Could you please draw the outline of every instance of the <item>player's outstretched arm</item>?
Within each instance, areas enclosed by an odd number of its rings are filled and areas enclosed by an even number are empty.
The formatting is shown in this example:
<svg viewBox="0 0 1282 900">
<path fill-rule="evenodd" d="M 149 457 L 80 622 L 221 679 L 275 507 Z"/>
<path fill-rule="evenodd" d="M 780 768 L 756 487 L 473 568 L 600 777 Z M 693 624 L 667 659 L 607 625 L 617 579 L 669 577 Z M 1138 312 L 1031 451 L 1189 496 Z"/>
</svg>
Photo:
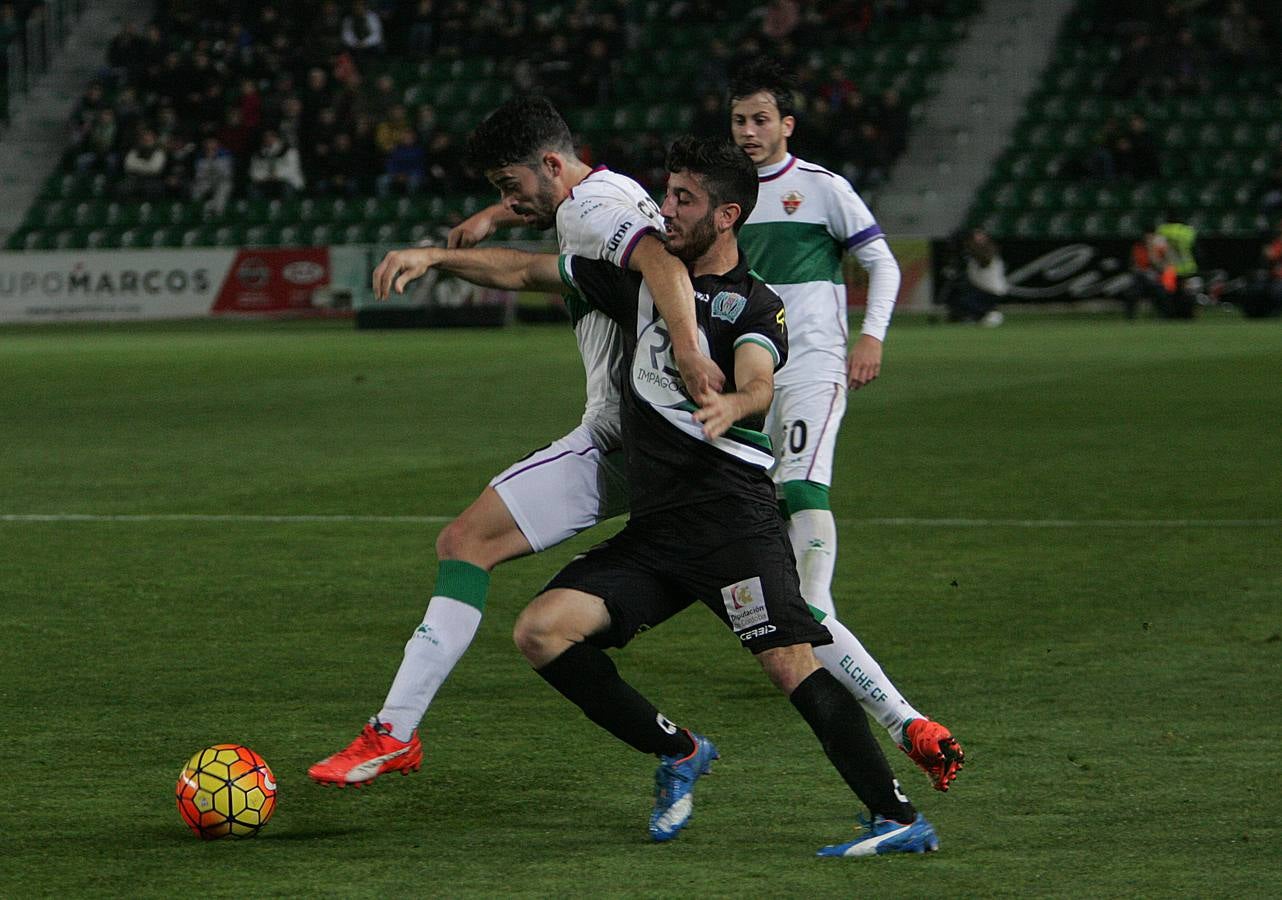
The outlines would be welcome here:
<svg viewBox="0 0 1282 900">
<path fill-rule="evenodd" d="M 735 377 L 737 391 L 726 394 L 714 394 L 694 413 L 694 418 L 703 424 L 705 435 L 710 439 L 720 437 L 737 421 L 768 409 L 773 397 L 774 356 L 758 343 L 744 342 L 735 351 Z"/>
<path fill-rule="evenodd" d="M 649 233 L 639 240 L 628 261 L 629 268 L 641 273 L 654 299 L 655 304 L 667 327 L 672 344 L 673 355 L 687 390 L 693 400 L 700 406 L 724 386 L 724 374 L 714 362 L 700 351 L 694 303 L 694 291 L 686 266 L 678 258 L 667 252 L 661 240 Z"/>
<path fill-rule="evenodd" d="M 495 204 L 477 212 L 450 230 L 447 237 L 447 248 L 469 248 L 489 238 L 499 227 L 513 227 L 524 223 L 522 217 L 508 210 L 501 204 Z"/>
<path fill-rule="evenodd" d="M 558 291 L 561 286 L 557 255 L 537 254 L 505 248 L 459 249 L 433 248 L 416 248 L 389 252 L 373 273 L 373 291 L 377 299 L 384 299 L 394 291 L 401 295 L 409 283 L 434 268 L 481 286 L 505 290 L 533 290 Z"/>
</svg>

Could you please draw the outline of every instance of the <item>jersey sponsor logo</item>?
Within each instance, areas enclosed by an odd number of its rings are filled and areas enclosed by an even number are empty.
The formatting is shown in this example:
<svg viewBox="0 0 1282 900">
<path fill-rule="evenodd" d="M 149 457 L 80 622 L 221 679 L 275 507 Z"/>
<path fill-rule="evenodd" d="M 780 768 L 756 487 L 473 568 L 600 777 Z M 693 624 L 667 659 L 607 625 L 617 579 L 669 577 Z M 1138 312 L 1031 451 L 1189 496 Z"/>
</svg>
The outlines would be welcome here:
<svg viewBox="0 0 1282 900">
<path fill-rule="evenodd" d="M 744 296 L 736 293 L 722 291 L 713 298 L 711 306 L 711 316 L 734 324 L 746 306 L 747 300 Z"/>
<path fill-rule="evenodd" d="M 671 351 L 671 339 L 664 323 L 660 320 L 647 326 L 640 334 L 631 367 L 632 385 L 638 397 L 654 406 L 672 408 L 688 402 L 688 397 Z M 708 342 L 701 328 L 699 334 L 700 349 L 708 355 Z"/>
<path fill-rule="evenodd" d="M 794 214 L 800 207 L 805 200 L 804 195 L 797 191 L 793 190 L 781 196 L 781 203 L 786 214 L 790 216 Z"/>
<path fill-rule="evenodd" d="M 766 636 L 777 631 L 776 626 L 769 624 L 764 626 L 756 628 L 739 635 L 741 642 L 746 642 L 756 638 Z"/>
<path fill-rule="evenodd" d="M 734 632 L 742 632 L 755 626 L 765 625 L 769 619 L 763 588 L 759 577 L 754 577 L 722 588 L 720 592 Z M 741 635 L 741 640 L 747 640 L 745 636 Z"/>
<path fill-rule="evenodd" d="M 625 221 L 614 233 L 607 242 L 607 252 L 613 252 L 617 250 L 626 234 L 633 226 L 633 221 Z"/>
</svg>

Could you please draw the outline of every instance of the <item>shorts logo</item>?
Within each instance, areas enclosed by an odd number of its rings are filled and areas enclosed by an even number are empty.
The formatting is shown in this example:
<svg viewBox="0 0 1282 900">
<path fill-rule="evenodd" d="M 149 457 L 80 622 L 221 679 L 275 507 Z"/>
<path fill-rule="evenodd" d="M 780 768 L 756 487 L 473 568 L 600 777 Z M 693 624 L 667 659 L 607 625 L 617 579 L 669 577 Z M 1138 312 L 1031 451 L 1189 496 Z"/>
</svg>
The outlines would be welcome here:
<svg viewBox="0 0 1282 900">
<path fill-rule="evenodd" d="M 769 619 L 763 588 L 759 576 L 721 588 L 723 601 L 729 617 L 731 626 L 736 633 L 767 623 Z"/>
<path fill-rule="evenodd" d="M 764 626 L 758 627 L 744 633 L 739 636 L 741 641 L 745 643 L 755 638 L 762 637 L 773 633 L 778 629 L 773 625 L 769 624 Z"/>
<path fill-rule="evenodd" d="M 711 306 L 711 316 L 731 323 L 735 322 L 745 308 L 747 300 L 740 294 L 722 291 L 713 298 Z"/>
<path fill-rule="evenodd" d="M 796 191 L 791 191 L 781 197 L 781 203 L 786 214 L 791 216 L 797 211 L 804 201 L 804 195 Z"/>
</svg>

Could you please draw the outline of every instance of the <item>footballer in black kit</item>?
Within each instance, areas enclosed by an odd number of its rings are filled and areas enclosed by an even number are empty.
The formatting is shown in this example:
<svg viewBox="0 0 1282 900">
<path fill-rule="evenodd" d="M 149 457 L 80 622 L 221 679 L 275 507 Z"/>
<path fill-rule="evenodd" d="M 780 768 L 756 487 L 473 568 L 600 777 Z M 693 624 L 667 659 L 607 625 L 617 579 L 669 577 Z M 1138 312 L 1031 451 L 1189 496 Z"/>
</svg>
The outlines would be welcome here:
<svg viewBox="0 0 1282 900">
<path fill-rule="evenodd" d="M 830 633 L 815 621 L 801 594 L 786 526 L 779 514 L 768 470 L 773 461 L 762 412 L 741 420 L 720 437 L 709 440 L 692 414 L 695 406 L 684 393 L 669 351 L 667 335 L 639 274 L 604 262 L 570 255 L 560 258 L 562 279 L 588 303 L 619 323 L 624 345 L 622 422 L 632 514 L 623 531 L 569 564 L 546 587 L 579 590 L 603 598 L 610 614 L 611 628 L 588 639 L 599 646 L 622 647 L 640 630 L 655 626 L 690 604 L 692 596 L 708 605 L 752 652 L 801 643 L 821 645 L 831 642 Z M 787 359 L 787 331 L 782 300 L 752 274 L 742 254 L 736 266 L 725 274 L 695 276 L 696 316 L 709 355 L 726 374 L 725 392 L 734 392 L 735 352 L 745 342 L 754 342 L 771 352 L 777 370 Z"/>
</svg>

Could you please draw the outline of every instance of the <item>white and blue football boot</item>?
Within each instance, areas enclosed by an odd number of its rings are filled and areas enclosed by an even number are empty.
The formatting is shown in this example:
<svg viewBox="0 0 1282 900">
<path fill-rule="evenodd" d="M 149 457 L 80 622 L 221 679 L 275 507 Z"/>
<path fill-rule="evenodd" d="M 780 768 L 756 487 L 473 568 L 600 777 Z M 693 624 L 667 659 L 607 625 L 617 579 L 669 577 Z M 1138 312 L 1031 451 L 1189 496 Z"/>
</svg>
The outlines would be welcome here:
<svg viewBox="0 0 1282 900">
<path fill-rule="evenodd" d="M 692 752 L 684 757 L 663 756 L 655 774 L 655 805 L 649 821 L 649 832 L 653 841 L 662 842 L 675 838 L 692 817 L 694 785 L 698 778 L 710 772 L 712 762 L 720 757 L 711 740 L 687 731 L 694 745 Z"/>
<path fill-rule="evenodd" d="M 933 827 L 919 812 L 911 824 L 905 824 L 885 819 L 877 814 L 870 821 L 860 816 L 859 820 L 864 827 L 863 833 L 853 841 L 823 847 L 816 854 L 821 857 L 863 857 L 895 853 L 926 853 L 938 850 L 939 840 Z"/>
</svg>

